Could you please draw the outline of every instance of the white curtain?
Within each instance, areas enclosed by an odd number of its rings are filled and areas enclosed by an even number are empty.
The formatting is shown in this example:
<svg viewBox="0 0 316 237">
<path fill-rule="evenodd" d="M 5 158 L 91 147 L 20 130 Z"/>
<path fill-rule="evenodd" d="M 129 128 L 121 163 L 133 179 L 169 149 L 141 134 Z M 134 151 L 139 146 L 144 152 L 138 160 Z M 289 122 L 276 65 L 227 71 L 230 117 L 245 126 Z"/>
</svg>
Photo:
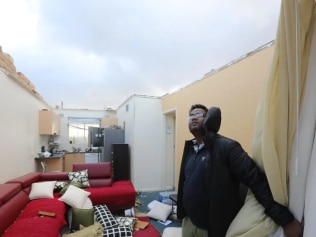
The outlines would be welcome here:
<svg viewBox="0 0 316 237">
<path fill-rule="evenodd" d="M 272 192 L 275 200 L 284 205 L 289 205 L 288 187 L 289 177 L 293 178 L 293 167 L 295 172 L 298 173 L 297 163 L 301 168 L 300 159 L 294 158 L 294 163 L 291 153 L 293 146 L 297 146 L 295 136 L 297 125 L 297 118 L 298 110 L 301 106 L 304 92 L 309 55 L 313 24 L 313 12 L 314 0 L 283 0 L 282 2 L 273 60 L 271 64 L 270 72 L 265 83 L 264 91 L 258 106 L 256 121 L 256 126 L 253 144 L 253 157 L 267 175 Z M 249 194 L 243 207 L 228 230 L 227 237 L 246 237 L 283 236 L 282 230 L 269 218 L 265 215 L 262 207 L 256 200 L 252 194 Z M 301 220 L 303 211 L 299 212 L 293 209 L 294 214 L 298 220 Z M 290 190 L 293 190 L 292 185 Z"/>
</svg>

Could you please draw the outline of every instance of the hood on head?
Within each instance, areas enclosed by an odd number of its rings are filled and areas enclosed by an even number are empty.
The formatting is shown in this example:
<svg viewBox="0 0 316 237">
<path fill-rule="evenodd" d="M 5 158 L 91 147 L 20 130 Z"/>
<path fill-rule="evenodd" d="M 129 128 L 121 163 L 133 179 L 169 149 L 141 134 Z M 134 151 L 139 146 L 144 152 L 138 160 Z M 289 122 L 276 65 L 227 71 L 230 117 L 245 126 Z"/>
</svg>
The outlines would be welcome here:
<svg viewBox="0 0 316 237">
<path fill-rule="evenodd" d="M 205 118 L 203 122 L 203 126 L 207 131 L 216 133 L 219 131 L 221 123 L 221 111 L 219 107 L 210 107 L 207 112 Z"/>
</svg>

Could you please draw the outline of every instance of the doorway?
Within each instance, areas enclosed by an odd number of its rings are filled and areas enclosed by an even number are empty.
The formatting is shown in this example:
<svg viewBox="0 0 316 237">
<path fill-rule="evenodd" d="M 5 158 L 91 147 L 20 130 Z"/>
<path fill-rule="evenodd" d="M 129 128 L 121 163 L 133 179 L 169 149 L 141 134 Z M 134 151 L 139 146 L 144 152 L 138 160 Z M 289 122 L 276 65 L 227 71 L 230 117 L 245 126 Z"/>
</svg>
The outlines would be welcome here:
<svg viewBox="0 0 316 237">
<path fill-rule="evenodd" d="M 165 113 L 165 161 L 163 165 L 164 169 L 163 182 L 165 188 L 170 190 L 175 188 L 175 160 L 176 155 L 175 148 L 175 128 L 176 111 L 174 110 L 167 113 Z"/>
</svg>

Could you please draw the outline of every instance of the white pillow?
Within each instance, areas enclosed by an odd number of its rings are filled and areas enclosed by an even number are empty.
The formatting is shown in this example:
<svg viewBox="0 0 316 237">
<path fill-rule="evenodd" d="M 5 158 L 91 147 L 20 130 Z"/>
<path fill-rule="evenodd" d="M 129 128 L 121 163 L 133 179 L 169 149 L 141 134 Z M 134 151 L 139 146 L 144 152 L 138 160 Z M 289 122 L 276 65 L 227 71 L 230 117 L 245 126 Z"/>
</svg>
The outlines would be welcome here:
<svg viewBox="0 0 316 237">
<path fill-rule="evenodd" d="M 69 185 L 69 186 L 67 190 L 62 197 L 59 198 L 59 200 L 64 202 L 68 204 L 69 206 L 77 208 L 82 208 L 86 202 L 88 197 L 90 194 L 90 192 L 88 192 L 73 185 Z"/>
<path fill-rule="evenodd" d="M 154 206 L 152 208 L 147 214 L 148 217 L 165 222 L 170 214 L 171 214 L 172 208 L 172 206 L 160 202 L 156 202 Z"/>
<path fill-rule="evenodd" d="M 162 234 L 162 237 L 181 237 L 182 235 L 182 228 L 180 227 L 169 227 L 165 228 Z"/>
<path fill-rule="evenodd" d="M 54 198 L 53 193 L 56 181 L 44 181 L 46 182 L 42 182 L 32 183 L 31 190 L 29 197 L 30 200 L 44 198 Z"/>
</svg>

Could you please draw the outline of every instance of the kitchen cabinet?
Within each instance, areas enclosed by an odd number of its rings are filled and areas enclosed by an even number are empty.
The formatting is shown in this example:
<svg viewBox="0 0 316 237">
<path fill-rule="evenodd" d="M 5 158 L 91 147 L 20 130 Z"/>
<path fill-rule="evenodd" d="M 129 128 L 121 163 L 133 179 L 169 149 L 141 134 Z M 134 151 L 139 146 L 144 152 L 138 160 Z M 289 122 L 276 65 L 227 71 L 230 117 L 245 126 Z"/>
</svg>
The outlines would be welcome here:
<svg viewBox="0 0 316 237">
<path fill-rule="evenodd" d="M 60 129 L 60 120 L 59 116 L 52 111 L 45 110 L 41 110 L 40 112 L 39 110 L 39 134 L 42 135 L 59 135 Z"/>
<path fill-rule="evenodd" d="M 76 152 L 78 153 L 66 153 L 65 156 L 65 172 L 72 172 L 73 164 L 78 163 L 85 163 L 85 153 L 80 152 L 82 153 Z"/>
<path fill-rule="evenodd" d="M 93 152 L 89 153 L 85 153 L 85 163 L 98 163 L 100 159 L 101 155 L 101 153 L 96 153 Z"/>
</svg>

